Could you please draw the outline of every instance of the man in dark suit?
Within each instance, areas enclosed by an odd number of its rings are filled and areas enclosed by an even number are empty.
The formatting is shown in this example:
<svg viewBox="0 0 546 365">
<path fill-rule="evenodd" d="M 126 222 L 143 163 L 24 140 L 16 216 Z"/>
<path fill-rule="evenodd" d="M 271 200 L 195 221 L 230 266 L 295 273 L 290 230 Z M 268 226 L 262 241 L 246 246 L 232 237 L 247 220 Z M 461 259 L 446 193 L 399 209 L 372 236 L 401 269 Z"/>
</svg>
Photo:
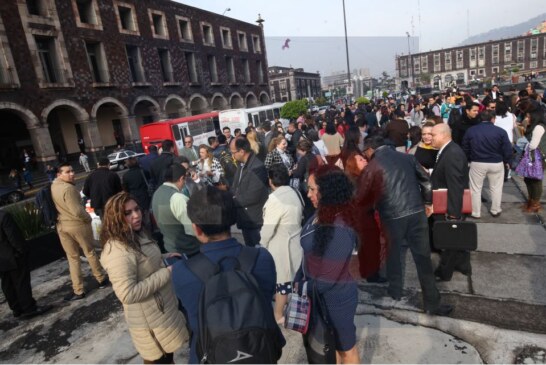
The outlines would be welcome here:
<svg viewBox="0 0 546 365">
<path fill-rule="evenodd" d="M 164 183 L 165 179 L 164 175 L 168 167 L 173 163 L 174 155 L 174 144 L 172 140 L 164 140 L 161 147 L 162 151 L 160 155 L 152 161 L 150 168 L 150 175 L 154 182 L 155 189 L 160 186 Z"/>
<path fill-rule="evenodd" d="M 442 123 L 433 127 L 432 132 L 432 146 L 439 150 L 435 167 L 431 176 L 432 190 L 443 189 L 448 189 L 447 204 L 447 212 L 445 215 L 433 214 L 431 226 L 436 222 L 447 220 L 461 220 L 463 216 L 462 210 L 464 189 L 467 189 L 469 185 L 468 180 L 469 172 L 467 159 L 465 154 L 461 147 L 452 141 L 451 130 L 447 124 Z M 464 274 L 470 274 L 470 257 L 468 251 L 444 250 L 441 254 L 441 260 L 439 268 L 435 272 L 436 276 L 443 280 L 450 281 L 454 270 L 458 270 Z"/>
<path fill-rule="evenodd" d="M 10 213 L 4 210 L 0 210 L 0 276 L 2 289 L 9 306 L 13 313 L 14 317 L 24 319 L 30 318 L 44 313 L 53 308 L 49 305 L 43 306 L 38 306 L 32 295 L 30 270 L 28 262 L 29 251 L 21 232 Z"/>
<path fill-rule="evenodd" d="M 237 137 L 230 143 L 230 151 L 233 157 L 238 163 L 237 169 L 231 189 L 236 205 L 237 223 L 237 227 L 242 230 L 244 240 L 246 245 L 253 247 L 260 243 L 260 230 L 263 224 L 263 207 L 268 197 L 268 177 L 266 168 L 260 160 L 255 156 L 250 147 L 249 141 L 243 137 Z"/>
</svg>

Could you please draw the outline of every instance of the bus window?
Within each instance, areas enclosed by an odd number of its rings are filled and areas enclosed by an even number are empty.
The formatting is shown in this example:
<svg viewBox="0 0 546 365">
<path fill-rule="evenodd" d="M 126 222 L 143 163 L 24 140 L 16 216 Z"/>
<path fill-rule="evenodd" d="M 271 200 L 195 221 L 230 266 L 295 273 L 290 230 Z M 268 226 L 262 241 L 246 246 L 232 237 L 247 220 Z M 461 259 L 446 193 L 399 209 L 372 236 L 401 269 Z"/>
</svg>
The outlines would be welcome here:
<svg viewBox="0 0 546 365">
<path fill-rule="evenodd" d="M 196 136 L 202 134 L 202 131 L 201 120 L 199 120 L 192 122 L 188 123 L 189 133 L 192 136 Z"/>
<path fill-rule="evenodd" d="M 269 110 L 266 110 L 267 119 L 270 121 L 273 121 L 274 117 L 273 116 L 273 111 L 271 109 L 267 109 Z"/>
<path fill-rule="evenodd" d="M 175 140 L 181 140 L 181 136 L 179 126 L 177 125 L 172 125 L 171 127 L 173 134 Z"/>
<path fill-rule="evenodd" d="M 280 116 L 280 110 L 277 108 L 276 107 L 273 111 L 275 118 L 279 118 Z"/>
<path fill-rule="evenodd" d="M 253 125 L 255 126 L 259 126 L 260 122 L 259 123 L 259 118 L 258 114 L 254 114 L 256 115 L 253 115 Z"/>
<path fill-rule="evenodd" d="M 249 113 L 248 114 L 247 124 L 248 122 L 252 122 L 253 120 L 252 115 L 253 114 Z M 245 124 L 245 129 L 247 127 Z M 242 123 L 244 124 L 246 123 Z"/>
<path fill-rule="evenodd" d="M 266 113 L 265 111 L 261 111 L 259 113 L 259 117 L 260 123 L 261 125 L 264 121 L 265 123 L 266 117 Z"/>
<path fill-rule="evenodd" d="M 213 120 L 213 122 L 215 130 L 221 131 L 220 130 L 219 118 L 218 117 L 214 117 Z"/>
<path fill-rule="evenodd" d="M 212 118 L 208 118 L 206 121 L 206 128 L 205 132 L 209 133 L 207 132 L 215 131 L 215 127 Z"/>
</svg>

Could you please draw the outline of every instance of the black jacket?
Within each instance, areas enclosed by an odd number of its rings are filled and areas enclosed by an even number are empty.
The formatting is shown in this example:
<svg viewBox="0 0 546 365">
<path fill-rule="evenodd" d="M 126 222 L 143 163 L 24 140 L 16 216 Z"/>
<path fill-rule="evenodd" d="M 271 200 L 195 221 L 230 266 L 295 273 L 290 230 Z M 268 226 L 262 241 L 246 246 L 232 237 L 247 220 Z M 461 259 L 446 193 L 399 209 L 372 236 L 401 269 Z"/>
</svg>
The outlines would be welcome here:
<svg viewBox="0 0 546 365">
<path fill-rule="evenodd" d="M 413 155 L 403 154 L 394 150 L 389 146 L 381 146 L 375 152 L 369 164 L 359 178 L 357 188 L 357 204 L 363 209 L 368 210 L 372 207 L 376 207 L 380 213 L 381 219 L 386 220 L 401 218 L 415 213 L 424 212 L 424 205 L 432 203 L 432 191 L 429 176 L 422 166 L 417 162 Z"/>
<path fill-rule="evenodd" d="M 89 175 L 85 181 L 83 189 L 83 193 L 87 198 L 91 199 L 91 206 L 95 209 L 103 209 L 108 199 L 122 190 L 120 178 L 117 173 L 111 171 L 106 167 L 100 167 L 95 170 Z"/>
<path fill-rule="evenodd" d="M 263 207 L 268 198 L 268 177 L 266 169 L 262 163 L 252 152 L 246 164 L 239 164 L 235 174 L 233 184 L 231 188 L 235 201 L 237 213 L 237 224 L 238 228 L 260 228 L 263 224 Z"/>
<path fill-rule="evenodd" d="M 150 174 L 155 184 L 156 188 L 160 186 L 165 182 L 165 177 L 164 179 L 166 169 L 173 163 L 174 155 L 169 152 L 162 152 L 152 163 L 150 169 Z"/>
<path fill-rule="evenodd" d="M 468 188 L 469 184 L 468 180 L 469 176 L 468 164 L 466 156 L 460 146 L 453 142 L 449 142 L 442 151 L 435 166 L 431 176 L 432 189 L 448 189 L 447 214 L 453 217 L 462 217 L 463 194 L 464 189 Z"/>
<path fill-rule="evenodd" d="M 0 271 L 3 272 L 9 271 L 17 269 L 17 259 L 24 256 L 28 252 L 25 241 L 20 230 L 16 224 L 12 216 L 7 212 L 3 210 L 0 210 Z"/>
<path fill-rule="evenodd" d="M 465 110 L 462 110 L 461 118 L 454 122 L 452 126 L 452 137 L 453 141 L 459 145 L 461 145 L 465 134 L 468 129 L 482 122 L 479 116 L 473 119 L 469 118 Z"/>
<path fill-rule="evenodd" d="M 137 202 L 142 210 L 148 210 L 150 206 L 150 196 L 148 192 L 148 186 L 146 178 L 143 170 L 138 166 L 132 166 L 123 176 L 122 183 L 123 189 L 133 195 L 137 200 Z"/>
</svg>

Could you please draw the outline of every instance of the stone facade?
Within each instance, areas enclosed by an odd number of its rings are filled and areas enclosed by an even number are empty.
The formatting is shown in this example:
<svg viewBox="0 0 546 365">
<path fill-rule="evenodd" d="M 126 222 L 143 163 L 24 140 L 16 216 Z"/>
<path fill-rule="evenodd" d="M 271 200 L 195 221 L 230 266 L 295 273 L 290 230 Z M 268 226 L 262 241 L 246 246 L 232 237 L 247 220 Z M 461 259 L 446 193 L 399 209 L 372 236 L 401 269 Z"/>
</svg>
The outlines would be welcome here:
<svg viewBox="0 0 546 365">
<path fill-rule="evenodd" d="M 22 147 L 33 150 L 38 162 L 54 161 L 59 155 L 75 157 L 80 152 L 77 139 L 84 138 L 85 151 L 95 153 L 120 143 L 139 144 L 139 126 L 148 122 L 234 107 L 254 106 L 270 103 L 263 27 L 166 0 L 8 0 L 0 2 L 0 123 L 5 131 L 14 123 L 24 123 L 28 134 L 13 131 L 15 142 L 0 151 L 0 169 L 9 168 L 9 157 L 21 152 Z"/>
<path fill-rule="evenodd" d="M 319 73 L 314 73 L 306 72 L 301 68 L 294 69 L 285 67 L 274 66 L 269 68 L 269 83 L 271 99 L 276 102 L 282 102 L 296 100 L 304 98 L 312 98 L 314 99 L 321 96 L 321 78 Z"/>
</svg>

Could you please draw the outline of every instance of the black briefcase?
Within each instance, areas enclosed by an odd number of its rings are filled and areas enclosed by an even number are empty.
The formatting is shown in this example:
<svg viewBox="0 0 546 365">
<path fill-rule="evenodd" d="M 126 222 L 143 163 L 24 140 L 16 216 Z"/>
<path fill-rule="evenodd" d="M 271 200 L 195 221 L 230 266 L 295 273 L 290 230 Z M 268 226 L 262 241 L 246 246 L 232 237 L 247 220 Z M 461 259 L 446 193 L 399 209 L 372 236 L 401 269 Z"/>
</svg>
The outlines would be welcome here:
<svg viewBox="0 0 546 365">
<path fill-rule="evenodd" d="M 433 226 L 433 241 L 435 249 L 448 250 L 462 250 L 473 251 L 477 249 L 477 243 L 478 239 L 477 232 L 477 226 L 475 222 L 457 221 L 436 221 Z"/>
</svg>

